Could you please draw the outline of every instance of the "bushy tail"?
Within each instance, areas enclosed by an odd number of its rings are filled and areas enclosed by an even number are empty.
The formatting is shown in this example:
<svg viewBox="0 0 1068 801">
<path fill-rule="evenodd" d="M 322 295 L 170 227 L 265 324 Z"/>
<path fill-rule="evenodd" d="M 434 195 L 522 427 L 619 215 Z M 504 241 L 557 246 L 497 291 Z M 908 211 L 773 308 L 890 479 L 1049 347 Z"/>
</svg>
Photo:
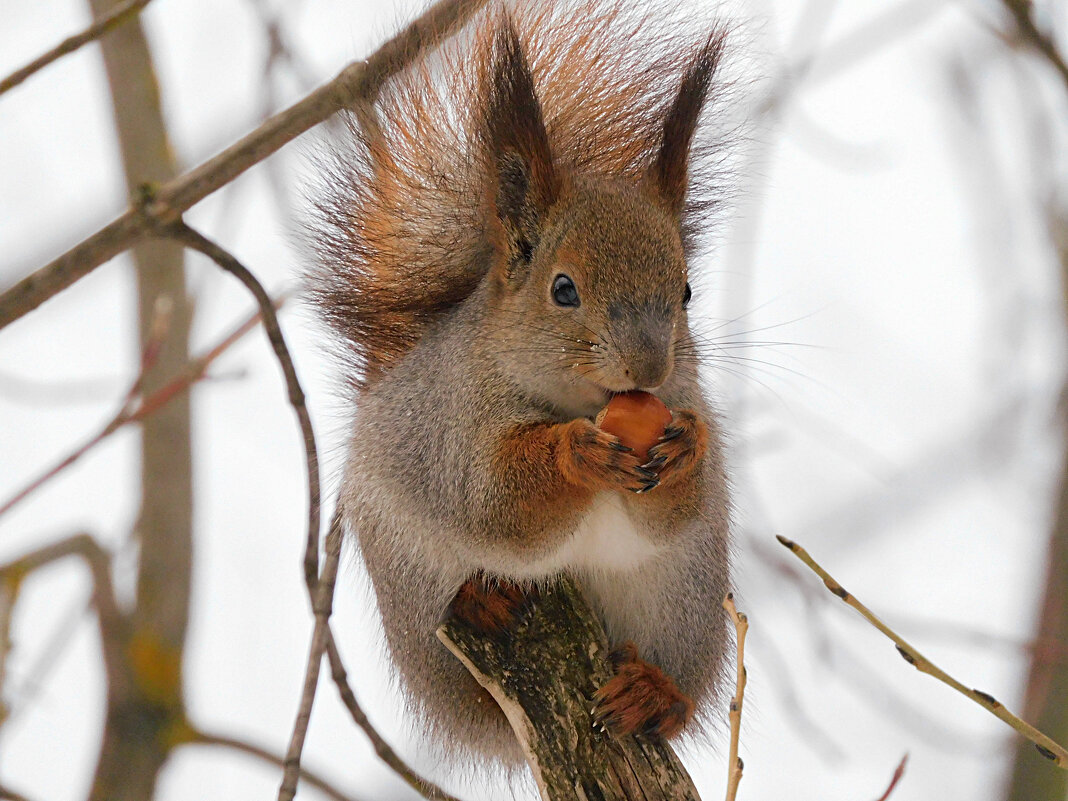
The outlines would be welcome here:
<svg viewBox="0 0 1068 801">
<path fill-rule="evenodd" d="M 722 26 L 694 21 L 693 15 L 665 2 L 644 2 L 641 14 L 626 0 L 574 1 L 491 7 L 438 51 L 421 57 L 385 87 L 372 120 L 368 112 L 347 116 L 351 140 L 334 149 L 312 194 L 316 213 L 307 235 L 317 260 L 311 276 L 312 293 L 325 318 L 344 337 L 354 361 L 356 384 L 365 387 L 402 358 L 435 320 L 468 297 L 488 270 L 496 240 L 490 232 L 492 197 L 486 165 L 484 126 L 494 87 L 493 72 L 502 26 L 513 26 L 533 75 L 557 169 L 570 175 L 595 174 L 638 183 L 652 168 L 665 138 L 664 123 L 685 79 L 708 85 L 717 69 L 726 33 Z M 692 233 L 717 196 L 717 182 L 708 180 L 697 155 L 682 215 L 684 232 Z"/>
</svg>

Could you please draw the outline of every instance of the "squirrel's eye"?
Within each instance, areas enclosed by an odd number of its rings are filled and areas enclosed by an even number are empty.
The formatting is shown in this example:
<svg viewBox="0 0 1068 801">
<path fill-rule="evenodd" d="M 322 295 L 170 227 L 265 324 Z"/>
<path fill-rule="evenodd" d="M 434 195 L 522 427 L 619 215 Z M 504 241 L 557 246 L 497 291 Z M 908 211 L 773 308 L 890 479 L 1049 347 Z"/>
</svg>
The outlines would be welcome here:
<svg viewBox="0 0 1068 801">
<path fill-rule="evenodd" d="M 688 281 L 685 286 L 682 304 L 684 308 L 688 305 L 691 299 L 692 295 L 692 289 Z"/>
<path fill-rule="evenodd" d="M 552 286 L 552 294 L 553 300 L 558 306 L 565 307 L 578 307 L 580 302 L 576 286 L 573 281 L 569 276 L 562 274 L 558 274 L 554 279 Z"/>
</svg>

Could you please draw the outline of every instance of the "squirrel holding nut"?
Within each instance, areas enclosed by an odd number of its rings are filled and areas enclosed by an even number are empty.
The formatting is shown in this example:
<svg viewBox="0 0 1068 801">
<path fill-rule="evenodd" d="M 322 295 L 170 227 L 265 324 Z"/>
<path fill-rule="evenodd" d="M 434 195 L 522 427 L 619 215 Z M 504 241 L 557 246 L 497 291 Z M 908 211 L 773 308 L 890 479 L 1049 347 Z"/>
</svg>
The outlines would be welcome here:
<svg viewBox="0 0 1068 801">
<path fill-rule="evenodd" d="M 439 51 L 422 56 L 386 84 L 374 107 L 352 112 L 352 143 L 333 154 L 321 182 L 310 239 L 317 258 L 311 277 L 315 301 L 350 359 L 355 409 L 339 503 L 347 533 L 356 537 L 375 592 L 389 650 L 403 687 L 428 723 L 432 741 L 515 765 L 522 755 L 502 711 L 434 635 L 446 609 L 501 637 L 539 585 L 564 572 L 575 578 L 612 641 L 615 676 L 596 694 L 594 720 L 619 733 L 653 732 L 670 737 L 695 728 L 695 712 L 714 697 L 729 639 L 721 602 L 728 589 L 729 503 L 717 420 L 697 381 L 698 343 L 689 328 L 690 262 L 717 199 L 695 141 L 702 112 L 713 98 L 726 34 L 716 25 L 695 37 L 692 20 L 675 26 L 651 15 L 639 20 L 623 1 L 490 9 Z M 639 422 L 660 411 L 650 447 L 627 442 L 627 415 Z M 606 405 L 624 422 L 621 429 L 594 420 Z"/>
</svg>

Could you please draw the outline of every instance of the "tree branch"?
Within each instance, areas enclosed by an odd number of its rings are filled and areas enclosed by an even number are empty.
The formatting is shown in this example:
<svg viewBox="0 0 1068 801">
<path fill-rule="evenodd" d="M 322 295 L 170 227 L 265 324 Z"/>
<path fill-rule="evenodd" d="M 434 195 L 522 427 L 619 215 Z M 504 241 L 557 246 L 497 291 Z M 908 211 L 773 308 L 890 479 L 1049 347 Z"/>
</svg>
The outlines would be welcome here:
<svg viewBox="0 0 1068 801">
<path fill-rule="evenodd" d="M 84 30 L 67 38 L 54 48 L 40 56 L 0 81 L 0 95 L 13 88 L 60 58 L 77 50 L 86 44 L 99 38 L 137 16 L 151 0 L 127 0 L 96 20 Z"/>
<path fill-rule="evenodd" d="M 207 733 L 192 727 L 184 744 L 193 745 L 219 746 L 240 752 L 256 758 L 265 763 L 284 768 L 286 759 L 265 749 L 242 740 L 218 734 Z M 353 797 L 345 794 L 319 775 L 301 766 L 300 776 L 308 785 L 317 789 L 335 801 L 356 801 Z"/>
<path fill-rule="evenodd" d="M 156 781 L 172 747 L 168 729 L 183 716 L 182 667 L 192 584 L 194 495 L 192 474 L 191 409 L 189 395 L 179 391 L 152 413 L 141 417 L 141 497 L 135 532 L 139 544 L 135 607 L 129 612 L 129 631 L 122 641 L 122 659 L 108 664 L 107 709 L 103 740 L 90 794 L 91 801 L 148 801 L 154 795 Z M 164 120 L 158 79 L 150 50 L 139 18 L 132 18 L 100 39 L 126 186 L 131 195 L 139 186 L 172 181 L 179 172 Z M 138 309 L 138 331 L 143 370 L 135 391 L 149 397 L 163 389 L 169 379 L 187 369 L 193 309 L 186 290 L 183 248 L 172 242 L 140 241 L 133 247 Z M 121 0 L 87 0 L 95 18 L 105 17 L 121 5 Z M 168 336 L 164 337 L 155 327 L 161 302 L 170 308 Z"/>
<path fill-rule="evenodd" d="M 904 775 L 908 757 L 907 752 L 901 760 L 892 775 L 891 780 L 887 788 L 877 801 L 888 801 Z"/>
<path fill-rule="evenodd" d="M 1035 23 L 1032 0 L 1002 0 L 1004 6 L 1012 17 L 1020 40 L 1046 60 L 1058 73 L 1068 89 L 1068 65 L 1063 54 L 1058 49 L 1056 43 L 1052 36 L 1040 30 Z"/>
<path fill-rule="evenodd" d="M 348 681 L 346 671 L 331 630 L 328 624 L 326 650 L 330 665 L 332 678 L 338 689 L 341 699 L 354 721 L 365 733 L 371 742 L 378 757 L 412 788 L 431 801 L 460 801 L 436 785 L 418 776 L 396 753 L 374 728 L 360 706 Z"/>
<path fill-rule="evenodd" d="M 731 730 L 728 758 L 728 781 L 726 795 L 726 801 L 735 801 L 743 772 L 743 762 L 738 755 L 741 718 L 747 675 L 744 665 L 744 648 L 748 625 L 747 617 L 743 614 L 739 613 L 734 603 L 733 594 L 729 593 L 723 601 L 723 606 L 727 611 L 735 627 L 736 635 L 736 689 L 729 708 L 730 732 Z"/>
<path fill-rule="evenodd" d="M 590 712 L 596 690 L 611 678 L 606 635 L 572 579 L 564 578 L 540 594 L 522 620 L 511 628 L 506 638 L 493 638 L 450 615 L 436 633 L 439 638 L 501 706 L 523 748 L 544 801 L 574 801 L 577 797 L 610 801 L 699 801 L 698 794 L 682 764 L 662 738 L 642 735 L 620 737 L 594 728 Z"/>
<path fill-rule="evenodd" d="M 936 666 L 889 627 L 856 598 L 848 592 L 808 554 L 806 550 L 796 543 L 779 535 L 778 540 L 822 579 L 827 589 L 857 611 L 873 626 L 894 642 L 902 658 L 921 672 L 932 676 L 970 699 L 1010 726 L 1033 743 L 1042 756 L 1059 767 L 1068 770 L 1068 750 L 1009 711 L 991 695 L 980 690 L 968 688 Z"/>
<path fill-rule="evenodd" d="M 97 445 L 125 425 L 143 420 L 160 409 L 204 378 L 207 370 L 215 360 L 259 323 L 262 315 L 257 311 L 210 349 L 192 360 L 182 374 L 174 377 L 152 394 L 145 396 L 139 394 L 144 378 L 143 371 L 133 383 L 117 413 L 105 424 L 101 430 L 67 455 L 59 462 L 29 482 L 13 496 L 0 505 L 1 516 L 64 470 L 76 462 Z"/>
<path fill-rule="evenodd" d="M 313 427 L 293 360 L 280 327 L 272 300 L 258 279 L 229 252 L 179 220 L 158 230 L 157 234 L 171 238 L 205 255 L 244 284 L 258 304 L 265 329 L 277 360 L 282 370 L 287 389 L 289 402 L 297 417 L 303 440 L 309 494 L 307 531 L 304 563 L 306 582 L 318 582 L 318 548 L 321 500 L 318 454 Z"/>
<path fill-rule="evenodd" d="M 339 516 L 336 516 L 327 539 L 326 555 L 314 602 L 315 623 L 305 675 L 305 680 L 300 703 L 289 746 L 286 753 L 284 773 L 278 796 L 279 801 L 291 801 L 295 796 L 300 773 L 300 761 L 316 692 L 323 655 L 326 649 L 334 590 L 340 555 L 342 532 Z"/>
<path fill-rule="evenodd" d="M 151 229 L 176 221 L 181 213 L 242 174 L 247 169 L 276 152 L 282 146 L 339 111 L 358 102 L 374 103 L 384 83 L 424 52 L 440 44 L 486 4 L 487 0 L 439 0 L 402 32 L 386 43 L 365 61 L 350 64 L 337 77 L 269 120 L 222 152 L 178 179 L 150 187 L 149 197 L 105 227 L 0 295 L 0 329 L 15 321 L 149 234 Z"/>
</svg>

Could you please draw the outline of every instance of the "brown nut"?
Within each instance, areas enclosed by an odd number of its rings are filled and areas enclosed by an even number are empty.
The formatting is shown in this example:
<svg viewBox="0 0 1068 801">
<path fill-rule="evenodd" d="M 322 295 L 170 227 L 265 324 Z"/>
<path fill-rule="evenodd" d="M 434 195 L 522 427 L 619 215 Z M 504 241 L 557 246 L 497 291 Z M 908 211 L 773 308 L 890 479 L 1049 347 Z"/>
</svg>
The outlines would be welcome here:
<svg viewBox="0 0 1068 801">
<path fill-rule="evenodd" d="M 637 390 L 614 395 L 609 402 L 596 417 L 595 422 L 601 429 L 619 438 L 622 443 L 631 449 L 640 460 L 647 461 L 649 449 L 655 445 L 672 419 L 672 412 L 655 396 L 646 392 Z"/>
</svg>

